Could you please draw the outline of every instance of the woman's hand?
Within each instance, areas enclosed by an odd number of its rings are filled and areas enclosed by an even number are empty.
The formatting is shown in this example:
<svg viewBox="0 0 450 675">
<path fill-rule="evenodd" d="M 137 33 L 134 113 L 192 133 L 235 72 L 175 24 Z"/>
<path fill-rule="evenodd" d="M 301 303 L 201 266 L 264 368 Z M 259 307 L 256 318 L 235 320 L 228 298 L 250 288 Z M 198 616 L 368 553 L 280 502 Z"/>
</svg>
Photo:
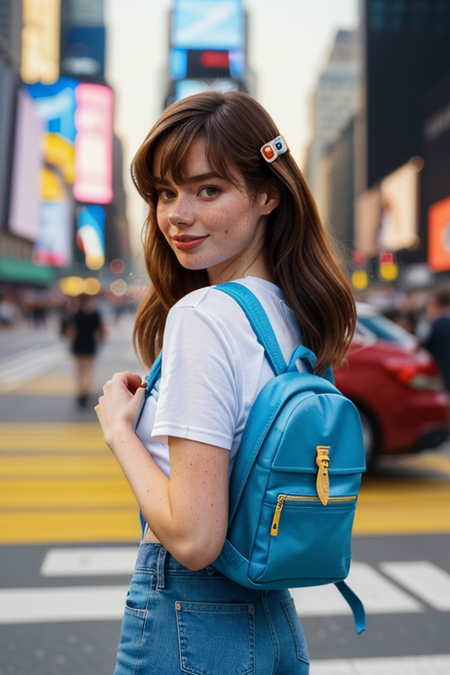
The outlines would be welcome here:
<svg viewBox="0 0 450 675">
<path fill-rule="evenodd" d="M 140 376 L 127 372 L 122 372 L 114 375 L 111 380 L 107 381 L 103 388 L 103 394 L 99 399 L 99 403 L 95 408 L 107 445 L 114 451 L 114 440 L 125 433 L 133 432 L 144 400 L 145 388 L 141 386 L 142 381 Z"/>
</svg>

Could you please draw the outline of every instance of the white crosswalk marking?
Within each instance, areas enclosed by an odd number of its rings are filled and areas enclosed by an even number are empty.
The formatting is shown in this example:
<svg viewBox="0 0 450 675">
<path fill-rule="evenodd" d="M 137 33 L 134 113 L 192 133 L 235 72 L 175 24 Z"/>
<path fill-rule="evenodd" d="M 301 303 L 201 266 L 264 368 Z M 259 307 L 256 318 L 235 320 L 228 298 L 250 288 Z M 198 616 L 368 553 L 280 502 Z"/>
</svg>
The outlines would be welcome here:
<svg viewBox="0 0 450 675">
<path fill-rule="evenodd" d="M 119 620 L 123 618 L 124 605 L 128 588 L 127 586 L 103 586 L 97 587 L 90 586 L 86 587 L 0 589 L 0 624 L 36 623 L 49 622 L 103 620 Z"/>
<path fill-rule="evenodd" d="M 113 620 L 122 618 L 127 586 L 86 586 L 84 587 L 58 588 L 0 589 L 0 623 L 31 623 L 47 621 Z M 42 576 L 49 577 L 132 574 L 137 554 L 137 546 L 107 547 L 55 548 L 48 551 L 41 568 Z M 425 609 L 419 601 L 390 581 L 368 564 L 354 562 L 347 582 L 363 601 L 367 614 L 421 613 Z M 447 593 L 450 576 L 443 570 L 429 562 L 382 563 L 379 568 L 436 609 L 450 610 Z M 300 617 L 349 615 L 352 611 L 333 585 L 315 587 L 291 590 Z M 344 670 L 342 673 L 360 673 L 355 670 Z M 368 672 L 378 675 L 378 669 Z M 341 670 L 336 670 L 336 675 L 341 675 Z M 443 590 L 440 598 L 438 587 Z M 335 666 L 341 668 L 343 662 Z"/>
<path fill-rule="evenodd" d="M 40 570 L 41 576 L 72 576 L 129 574 L 133 571 L 138 551 L 137 547 L 122 547 L 51 549 L 47 553 Z"/>
<path fill-rule="evenodd" d="M 371 566 L 364 563 L 353 562 L 348 579 L 349 585 L 362 601 L 368 614 L 392 613 L 410 612 L 415 613 L 423 611 L 422 605 L 416 600 L 393 584 L 388 581 Z M 337 589 L 332 585 L 307 588 L 290 589 L 294 599 L 299 617 L 351 614 L 350 608 Z"/>
<path fill-rule="evenodd" d="M 5 358 L 0 361 L 0 387 L 3 392 L 10 391 L 39 376 L 49 371 L 55 366 L 67 361 L 67 350 L 65 346 L 60 344 L 45 347 L 31 348 L 16 354 L 14 356 Z"/>
<path fill-rule="evenodd" d="M 407 562 L 386 562 L 381 564 L 380 568 L 384 573 L 436 609 L 440 611 L 450 611 L 450 574 L 428 561 L 409 561 Z"/>
<path fill-rule="evenodd" d="M 448 675 L 450 671 L 450 655 L 433 655 L 425 656 L 381 658 L 363 659 L 335 660 L 312 661 L 310 669 L 310 675 Z"/>
</svg>

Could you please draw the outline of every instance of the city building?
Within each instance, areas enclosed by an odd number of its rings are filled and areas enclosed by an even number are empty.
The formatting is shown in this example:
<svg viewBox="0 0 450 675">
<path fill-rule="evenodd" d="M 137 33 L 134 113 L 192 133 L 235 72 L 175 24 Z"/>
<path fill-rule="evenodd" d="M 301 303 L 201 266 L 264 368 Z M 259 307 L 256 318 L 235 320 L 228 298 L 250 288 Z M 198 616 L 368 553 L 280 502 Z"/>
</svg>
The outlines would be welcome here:
<svg viewBox="0 0 450 675">
<path fill-rule="evenodd" d="M 361 4 L 363 68 L 362 96 L 358 130 L 355 139 L 356 148 L 355 189 L 357 198 L 355 236 L 358 247 L 368 259 L 389 252 L 394 253 L 401 268 L 429 263 L 429 211 L 431 204 L 446 198 L 444 184 L 449 184 L 448 162 L 444 157 L 445 130 L 440 130 L 446 104 L 445 95 L 436 93 L 442 81 L 450 74 L 450 2 L 446 0 L 409 1 L 405 0 L 363 0 Z M 431 187 L 433 180 L 439 180 L 440 192 Z"/>
<path fill-rule="evenodd" d="M 307 151 L 305 175 L 321 211 L 326 209 L 325 203 L 327 199 L 326 190 L 321 176 L 326 169 L 321 168 L 321 163 L 328 149 L 336 140 L 341 131 L 345 128 L 354 114 L 359 102 L 361 66 L 358 33 L 354 31 L 339 30 L 336 36 L 330 52 L 326 66 L 319 78 L 317 86 L 313 94 L 310 114 L 312 130 L 312 139 Z"/>
</svg>

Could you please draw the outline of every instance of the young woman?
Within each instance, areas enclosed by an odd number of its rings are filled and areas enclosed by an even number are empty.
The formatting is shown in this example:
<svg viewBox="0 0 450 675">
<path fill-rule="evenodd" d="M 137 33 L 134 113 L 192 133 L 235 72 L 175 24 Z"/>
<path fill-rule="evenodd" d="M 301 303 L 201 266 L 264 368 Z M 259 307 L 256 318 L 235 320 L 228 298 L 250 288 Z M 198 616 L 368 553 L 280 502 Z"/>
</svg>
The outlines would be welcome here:
<svg viewBox="0 0 450 675">
<path fill-rule="evenodd" d="M 308 655 L 303 632 L 288 591 L 255 591 L 238 586 L 215 570 L 213 564 L 223 546 L 227 529 L 229 476 L 250 409 L 260 390 L 273 373 L 242 310 L 233 299 L 212 287 L 232 279 L 250 288 L 265 308 L 287 362 L 300 340 L 318 355 L 317 370 L 321 374 L 329 364 L 341 362 L 352 338 L 356 314 L 350 286 L 329 246 L 313 200 L 304 179 L 267 112 L 249 96 L 236 92 L 222 94 L 212 91 L 184 99 L 167 108 L 138 151 L 131 168 L 136 187 L 150 208 L 144 234 L 145 259 L 152 286 L 136 318 L 135 340 L 142 359 L 150 366 L 162 348 L 162 374 L 159 384 L 147 400 L 136 428 L 144 397 L 140 376 L 119 372 L 107 384 L 96 408 L 106 441 L 117 458 L 133 490 L 147 524 L 127 602 L 115 674 L 136 673 L 223 675 L 293 675 L 309 673 Z M 259 150 L 274 139 L 278 141 L 263 152 Z"/>
</svg>

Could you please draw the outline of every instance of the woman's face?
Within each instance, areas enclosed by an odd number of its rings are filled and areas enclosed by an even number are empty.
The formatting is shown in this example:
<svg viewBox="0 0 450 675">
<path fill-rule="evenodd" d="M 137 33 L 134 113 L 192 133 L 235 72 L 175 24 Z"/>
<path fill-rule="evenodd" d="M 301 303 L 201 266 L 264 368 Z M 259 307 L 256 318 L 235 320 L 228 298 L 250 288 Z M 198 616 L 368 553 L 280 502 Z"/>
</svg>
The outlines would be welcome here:
<svg viewBox="0 0 450 675">
<path fill-rule="evenodd" d="M 265 223 L 268 215 L 278 204 L 278 199 L 268 193 L 267 187 L 260 191 L 253 200 L 246 190 L 244 179 L 239 170 L 234 172 L 238 186 L 212 173 L 206 160 L 204 139 L 200 136 L 192 145 L 188 155 L 183 184 L 175 184 L 170 174 L 162 178 L 160 169 L 163 144 L 158 147 L 155 154 L 153 172 L 158 196 L 156 214 L 158 226 L 183 267 L 192 270 L 207 269 L 210 285 L 249 275 L 260 276 L 270 279 L 267 272 L 263 253 L 263 239 Z"/>
</svg>

